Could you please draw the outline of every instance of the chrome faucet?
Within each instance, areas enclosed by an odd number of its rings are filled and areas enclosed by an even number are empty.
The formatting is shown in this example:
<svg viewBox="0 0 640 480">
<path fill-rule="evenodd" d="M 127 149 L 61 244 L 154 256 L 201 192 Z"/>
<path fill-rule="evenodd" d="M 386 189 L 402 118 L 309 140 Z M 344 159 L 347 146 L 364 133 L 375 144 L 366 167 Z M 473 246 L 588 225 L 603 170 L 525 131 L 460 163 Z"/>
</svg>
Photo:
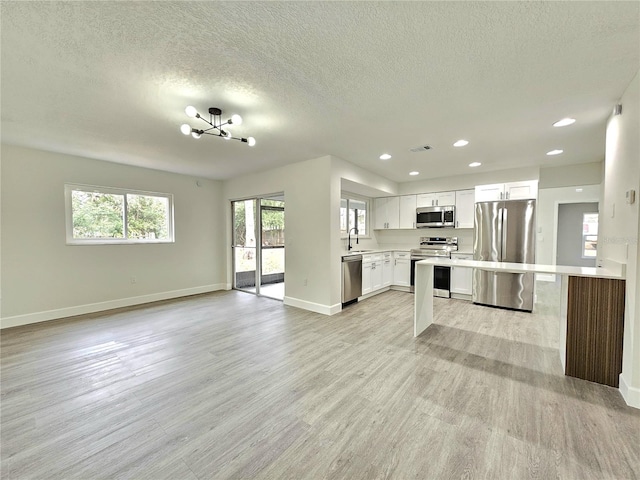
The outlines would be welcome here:
<svg viewBox="0 0 640 480">
<path fill-rule="evenodd" d="M 350 235 L 352 230 L 355 230 L 356 240 L 356 244 L 359 244 L 358 231 L 359 230 L 355 227 L 354 227 L 350 229 L 348 233 L 348 251 L 349 251 L 353 248 L 351 244 L 351 239 Z"/>
</svg>

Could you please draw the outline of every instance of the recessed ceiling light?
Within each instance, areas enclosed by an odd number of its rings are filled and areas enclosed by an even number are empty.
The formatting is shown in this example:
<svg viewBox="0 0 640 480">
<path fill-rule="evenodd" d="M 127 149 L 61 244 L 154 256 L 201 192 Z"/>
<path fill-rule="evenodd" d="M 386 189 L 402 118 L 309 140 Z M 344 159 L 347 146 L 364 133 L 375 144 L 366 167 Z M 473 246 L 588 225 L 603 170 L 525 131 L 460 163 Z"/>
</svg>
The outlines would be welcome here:
<svg viewBox="0 0 640 480">
<path fill-rule="evenodd" d="M 481 163 L 479 162 L 473 162 L 469 164 L 469 167 L 477 167 L 481 165 Z"/>
<path fill-rule="evenodd" d="M 552 156 L 554 155 L 558 155 L 564 152 L 560 149 L 554 149 L 556 150 L 552 150 L 546 153 L 546 155 Z"/>
<path fill-rule="evenodd" d="M 419 175 L 419 172 L 417 171 L 413 171 L 408 173 L 412 176 Z"/>
<path fill-rule="evenodd" d="M 572 118 L 567 118 L 564 118 L 558 121 L 553 124 L 554 127 L 561 127 L 570 125 L 574 123 L 575 123 L 576 120 Z"/>
<path fill-rule="evenodd" d="M 466 146 L 469 142 L 467 140 L 461 139 L 457 141 L 453 144 L 453 146 L 458 147 Z"/>
<path fill-rule="evenodd" d="M 575 192 L 576 191 L 577 192 L 581 192 L 584 190 L 581 188 L 576 188 Z"/>
<path fill-rule="evenodd" d="M 381 157 L 378 157 L 382 160 L 387 160 L 391 158 L 391 155 L 386 153 L 379 156 Z"/>
</svg>

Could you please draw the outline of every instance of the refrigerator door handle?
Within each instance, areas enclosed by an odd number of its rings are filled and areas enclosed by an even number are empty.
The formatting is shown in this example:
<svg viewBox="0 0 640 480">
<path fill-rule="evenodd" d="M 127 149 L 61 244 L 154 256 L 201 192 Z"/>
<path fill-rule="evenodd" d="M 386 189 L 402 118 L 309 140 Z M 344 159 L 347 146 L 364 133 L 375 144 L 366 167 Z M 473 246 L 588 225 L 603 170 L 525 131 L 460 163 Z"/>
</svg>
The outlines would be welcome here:
<svg viewBox="0 0 640 480">
<path fill-rule="evenodd" d="M 501 256 L 500 260 L 504 262 L 507 257 L 507 226 L 508 226 L 507 221 L 507 215 L 508 211 L 507 208 L 503 208 L 501 214 L 502 221 L 501 224 L 502 231 L 501 233 L 502 245 L 501 252 Z"/>
</svg>

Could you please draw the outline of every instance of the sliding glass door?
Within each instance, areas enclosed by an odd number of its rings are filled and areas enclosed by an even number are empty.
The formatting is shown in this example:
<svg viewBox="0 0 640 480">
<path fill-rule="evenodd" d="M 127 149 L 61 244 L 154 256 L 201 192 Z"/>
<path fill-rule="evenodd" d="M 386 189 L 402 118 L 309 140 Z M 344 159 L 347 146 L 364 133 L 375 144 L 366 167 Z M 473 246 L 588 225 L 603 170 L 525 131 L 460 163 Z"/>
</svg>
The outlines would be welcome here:
<svg viewBox="0 0 640 480">
<path fill-rule="evenodd" d="M 232 202 L 233 220 L 233 248 L 234 288 L 282 300 L 284 296 L 285 251 L 284 242 L 285 228 L 284 211 L 284 198 L 281 194 L 268 197 L 251 199 Z"/>
<path fill-rule="evenodd" d="M 232 201 L 233 221 L 233 240 L 232 244 L 233 254 L 233 262 L 234 272 L 233 287 L 240 290 L 255 291 L 256 285 L 256 267 L 258 259 L 258 252 L 256 242 L 256 199 L 250 200 Z"/>
</svg>

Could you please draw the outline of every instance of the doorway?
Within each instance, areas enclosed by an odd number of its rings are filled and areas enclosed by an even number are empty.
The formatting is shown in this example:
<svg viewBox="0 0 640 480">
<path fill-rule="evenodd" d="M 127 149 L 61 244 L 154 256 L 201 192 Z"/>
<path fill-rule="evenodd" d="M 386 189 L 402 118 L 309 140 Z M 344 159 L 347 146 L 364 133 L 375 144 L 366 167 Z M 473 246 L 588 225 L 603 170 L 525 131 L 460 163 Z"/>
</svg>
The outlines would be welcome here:
<svg viewBox="0 0 640 480">
<path fill-rule="evenodd" d="M 280 194 L 266 197 L 260 197 L 232 202 L 233 239 L 232 243 L 233 255 L 233 288 L 276 299 L 283 300 L 285 287 L 285 252 L 284 237 L 285 233 L 284 204 L 284 196 Z"/>
<path fill-rule="evenodd" d="M 598 230 L 598 202 L 587 202 L 583 203 L 558 204 L 557 248 L 556 253 L 556 265 L 591 267 L 595 267 L 596 263 L 597 236 Z"/>
</svg>

